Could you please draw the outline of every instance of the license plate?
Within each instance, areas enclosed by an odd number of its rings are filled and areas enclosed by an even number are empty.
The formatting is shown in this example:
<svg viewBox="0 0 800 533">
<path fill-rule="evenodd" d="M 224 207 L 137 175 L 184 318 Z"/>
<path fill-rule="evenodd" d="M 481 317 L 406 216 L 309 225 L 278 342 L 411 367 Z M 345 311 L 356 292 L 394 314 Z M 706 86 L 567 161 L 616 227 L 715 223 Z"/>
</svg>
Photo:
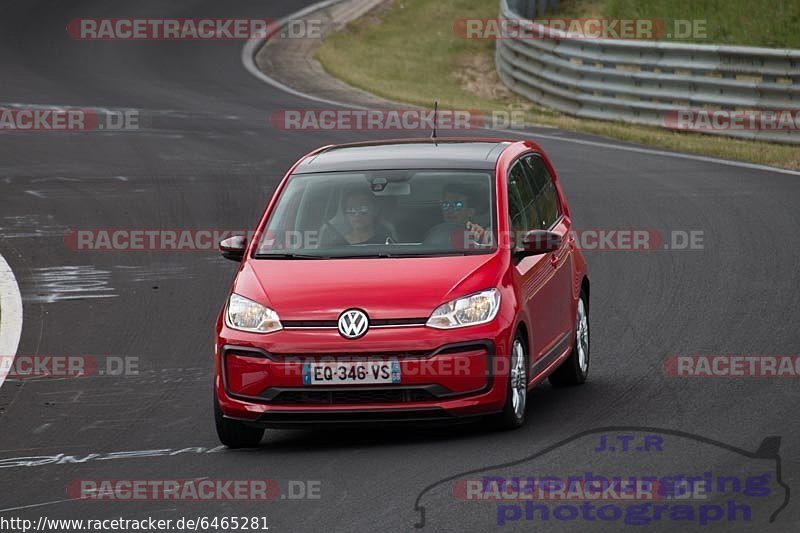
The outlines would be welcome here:
<svg viewBox="0 0 800 533">
<path fill-rule="evenodd" d="M 303 385 L 340 384 L 396 384 L 401 382 L 401 374 L 399 362 L 395 361 L 363 361 L 359 362 L 337 362 L 303 363 Z"/>
</svg>

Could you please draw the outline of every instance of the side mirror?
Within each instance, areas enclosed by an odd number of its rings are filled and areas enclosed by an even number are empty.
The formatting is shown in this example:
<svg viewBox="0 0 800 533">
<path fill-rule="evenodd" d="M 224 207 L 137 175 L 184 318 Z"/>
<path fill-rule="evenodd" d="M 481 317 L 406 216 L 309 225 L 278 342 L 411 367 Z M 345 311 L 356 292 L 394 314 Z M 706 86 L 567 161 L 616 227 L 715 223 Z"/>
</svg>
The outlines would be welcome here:
<svg viewBox="0 0 800 533">
<path fill-rule="evenodd" d="M 545 230 L 531 230 L 524 235 L 522 243 L 522 248 L 519 253 L 526 255 L 538 255 L 548 253 L 559 249 L 562 243 L 562 236 L 558 233 Z"/>
<path fill-rule="evenodd" d="M 224 258 L 237 261 L 242 261 L 247 245 L 247 238 L 244 236 L 235 236 L 222 240 L 219 244 L 219 250 Z"/>
</svg>

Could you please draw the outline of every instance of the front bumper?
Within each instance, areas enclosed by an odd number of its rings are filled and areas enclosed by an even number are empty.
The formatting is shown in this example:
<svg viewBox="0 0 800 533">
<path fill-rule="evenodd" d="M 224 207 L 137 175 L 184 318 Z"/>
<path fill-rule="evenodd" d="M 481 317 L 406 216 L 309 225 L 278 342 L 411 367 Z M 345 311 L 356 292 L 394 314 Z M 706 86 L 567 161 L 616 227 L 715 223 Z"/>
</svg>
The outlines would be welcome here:
<svg viewBox="0 0 800 533">
<path fill-rule="evenodd" d="M 327 423 L 394 423 L 455 422 L 500 411 L 505 401 L 507 372 L 508 337 L 505 331 L 498 334 L 497 325 L 486 325 L 445 331 L 422 327 L 374 329 L 357 341 L 343 340 L 335 330 L 292 329 L 265 335 L 248 334 L 221 326 L 216 345 L 216 395 L 224 416 L 264 427 L 286 427 Z M 303 384 L 302 363 L 330 360 L 398 360 L 402 377 L 400 383 L 390 384 L 312 386 Z"/>
</svg>

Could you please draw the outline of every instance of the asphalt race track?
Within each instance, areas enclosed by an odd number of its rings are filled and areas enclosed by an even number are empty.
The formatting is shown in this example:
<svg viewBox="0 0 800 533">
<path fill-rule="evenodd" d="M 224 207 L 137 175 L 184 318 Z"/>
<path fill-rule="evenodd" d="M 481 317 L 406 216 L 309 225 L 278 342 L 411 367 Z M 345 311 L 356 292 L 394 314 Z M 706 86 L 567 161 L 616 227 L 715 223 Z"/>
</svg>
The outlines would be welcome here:
<svg viewBox="0 0 800 533">
<path fill-rule="evenodd" d="M 665 372 L 664 359 L 675 354 L 798 355 L 800 312 L 796 293 L 800 276 L 800 175 L 614 148 L 610 146 L 570 142 L 576 135 L 549 130 L 539 140 L 558 169 L 578 228 L 655 230 L 669 239 L 672 231 L 702 231 L 703 249 L 634 251 L 587 250 L 591 271 L 592 370 L 586 386 L 560 390 L 543 383 L 531 394 L 527 425 L 521 430 L 499 434 L 474 425 L 425 429 L 268 431 L 260 449 L 240 451 L 220 449 L 213 425 L 211 396 L 213 323 L 237 266 L 214 251 L 80 251 L 69 248 L 64 234 L 74 229 L 190 229 L 249 230 L 254 226 L 278 180 L 298 157 L 319 145 L 382 137 L 372 132 L 285 132 L 271 127 L 270 112 L 322 106 L 272 88 L 247 72 L 240 61 L 241 41 L 192 42 L 170 41 L 116 42 L 72 40 L 64 27 L 74 17 L 282 17 L 310 3 L 273 0 L 138 2 L 27 0 L 0 4 L 0 105 L 31 104 L 138 110 L 141 128 L 131 131 L 0 133 L 0 252 L 15 273 L 23 300 L 23 323 L 18 355 L 84 355 L 98 359 L 136 357 L 138 374 L 6 380 L 0 388 L 0 518 L 153 518 L 263 516 L 271 531 L 357 531 L 378 530 L 481 531 L 498 523 L 496 503 L 461 501 L 438 482 L 518 460 L 517 475 L 542 470 L 562 477 L 615 464 L 636 476 L 665 471 L 772 472 L 775 490 L 768 498 L 752 498 L 752 522 L 715 522 L 702 528 L 691 522 L 653 522 L 651 529 L 800 531 L 800 430 L 798 378 L 674 378 Z M 198 479 L 275 479 L 283 493 L 273 501 L 86 501 L 72 498 L 68 486 L 80 480 Z M 637 529 L 617 522 L 528 521 L 510 511 L 505 529 L 571 531 Z M 665 443 L 657 450 L 634 449 L 610 458 L 597 450 L 600 436 L 659 434 Z M 293 498 L 288 487 L 295 480 L 320 489 L 318 498 Z"/>
</svg>

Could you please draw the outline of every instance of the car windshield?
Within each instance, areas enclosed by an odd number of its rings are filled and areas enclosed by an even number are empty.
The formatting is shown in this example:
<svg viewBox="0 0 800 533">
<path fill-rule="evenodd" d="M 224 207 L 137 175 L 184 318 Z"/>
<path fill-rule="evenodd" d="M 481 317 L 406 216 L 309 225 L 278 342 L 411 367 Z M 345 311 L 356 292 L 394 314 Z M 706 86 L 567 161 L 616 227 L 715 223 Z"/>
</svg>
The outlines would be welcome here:
<svg viewBox="0 0 800 533">
<path fill-rule="evenodd" d="M 257 246 L 255 257 L 263 259 L 298 258 L 393 257 L 459 255 L 491 252 L 495 248 L 490 235 L 495 223 L 493 174 L 484 170 L 433 170 L 416 169 L 304 174 L 292 176 L 280 196 Z"/>
</svg>

